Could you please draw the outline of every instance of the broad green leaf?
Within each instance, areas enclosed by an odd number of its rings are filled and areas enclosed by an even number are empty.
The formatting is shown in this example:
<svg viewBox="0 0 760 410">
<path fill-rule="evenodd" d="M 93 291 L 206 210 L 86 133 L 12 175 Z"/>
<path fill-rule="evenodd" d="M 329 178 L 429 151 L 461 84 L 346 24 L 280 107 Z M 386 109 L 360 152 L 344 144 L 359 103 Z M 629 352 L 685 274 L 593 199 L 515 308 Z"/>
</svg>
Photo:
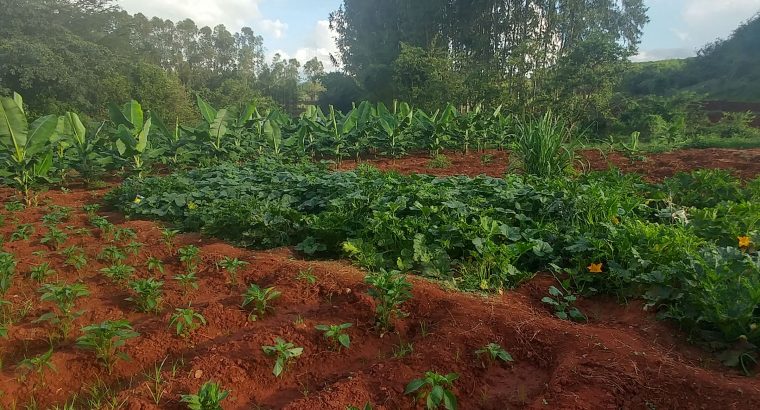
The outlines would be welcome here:
<svg viewBox="0 0 760 410">
<path fill-rule="evenodd" d="M 151 119 L 152 118 L 148 117 L 147 121 L 145 121 L 144 125 L 141 131 L 139 132 L 136 145 L 135 146 L 135 150 L 139 153 L 144 152 L 147 146 L 148 142 L 148 135 L 150 131 L 151 125 Z"/>
<path fill-rule="evenodd" d="M 144 120 L 144 116 L 142 108 L 140 104 L 136 100 L 132 100 L 125 104 L 123 110 L 124 115 L 130 122 L 133 126 L 133 128 L 138 130 L 143 128 Z"/>
<path fill-rule="evenodd" d="M 119 107 L 113 103 L 109 103 L 108 107 L 110 119 L 117 127 L 123 125 L 130 129 L 135 127 L 125 115 Z"/>
<path fill-rule="evenodd" d="M 21 95 L 15 92 L 13 94 L 13 99 L 21 111 L 21 112 L 25 114 L 24 108 L 23 105 L 23 99 Z"/>
<path fill-rule="evenodd" d="M 77 144 L 81 146 L 85 144 L 86 129 L 77 114 L 73 112 L 67 112 L 65 116 L 67 122 L 70 129 L 70 131 L 67 126 L 67 131 L 71 132 L 71 135 L 77 143 Z"/>
<path fill-rule="evenodd" d="M 24 150 L 27 144 L 28 128 L 28 122 L 22 110 L 14 99 L 6 97 L 0 98 L 0 142 L 21 159 L 24 155 Z"/>
<path fill-rule="evenodd" d="M 32 156 L 45 149 L 53 137 L 55 136 L 58 123 L 58 118 L 53 115 L 48 115 L 35 120 L 30 127 L 27 141 L 26 152 L 26 156 Z"/>
<path fill-rule="evenodd" d="M 212 124 L 217 118 L 217 111 L 206 102 L 198 95 L 197 98 L 197 104 L 200 111 L 203 117 L 208 124 Z M 212 127 L 213 129 L 213 124 Z"/>
<path fill-rule="evenodd" d="M 420 389 L 425 383 L 426 382 L 422 379 L 415 379 L 408 383 L 408 385 L 406 386 L 404 394 L 408 394 L 416 391 Z"/>
</svg>

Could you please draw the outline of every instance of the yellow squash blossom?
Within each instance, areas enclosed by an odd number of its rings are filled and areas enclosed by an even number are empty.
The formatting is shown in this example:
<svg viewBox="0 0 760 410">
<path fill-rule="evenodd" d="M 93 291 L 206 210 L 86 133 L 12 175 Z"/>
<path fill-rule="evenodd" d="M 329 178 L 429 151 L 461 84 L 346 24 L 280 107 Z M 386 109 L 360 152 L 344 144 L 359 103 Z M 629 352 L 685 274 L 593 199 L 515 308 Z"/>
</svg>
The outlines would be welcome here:
<svg viewBox="0 0 760 410">
<path fill-rule="evenodd" d="M 747 248 L 750 246 L 751 242 L 750 237 L 746 236 L 739 236 L 738 239 L 739 247 L 742 248 Z"/>
<path fill-rule="evenodd" d="M 602 263 L 591 263 L 587 268 L 590 273 L 602 273 L 602 269 L 603 265 Z"/>
<path fill-rule="evenodd" d="M 142 201 L 142 197 L 138 196 L 137 195 L 133 201 L 136 204 L 140 204 Z"/>
<path fill-rule="evenodd" d="M 189 202 L 187 203 L 188 209 L 192 210 L 197 208 L 197 205 L 193 202 Z"/>
</svg>

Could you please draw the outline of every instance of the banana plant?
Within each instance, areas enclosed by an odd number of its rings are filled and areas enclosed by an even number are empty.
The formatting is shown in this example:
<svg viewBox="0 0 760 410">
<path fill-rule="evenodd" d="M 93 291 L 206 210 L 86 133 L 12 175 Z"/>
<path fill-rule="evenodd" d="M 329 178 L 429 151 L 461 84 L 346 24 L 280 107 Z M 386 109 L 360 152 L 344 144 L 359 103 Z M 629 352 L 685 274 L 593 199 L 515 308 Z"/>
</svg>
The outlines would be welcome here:
<svg viewBox="0 0 760 410">
<path fill-rule="evenodd" d="M 379 139 L 378 144 L 381 150 L 381 154 L 397 158 L 404 155 L 409 147 L 410 141 L 405 138 L 407 130 L 413 119 L 413 112 L 406 103 L 399 104 L 394 100 L 393 113 L 390 112 L 382 102 L 378 103 L 377 112 L 377 122 L 379 126 L 377 136 Z"/>
<path fill-rule="evenodd" d="M 147 162 L 157 153 L 150 150 L 148 139 L 151 127 L 151 118 L 149 113 L 145 115 L 140 104 L 136 100 L 132 100 L 120 108 L 112 103 L 109 107 L 109 113 L 112 121 L 117 127 L 115 144 L 119 155 L 130 163 L 133 171 L 141 178 L 144 170 L 148 166 Z"/>
<path fill-rule="evenodd" d="M 88 135 L 88 131 L 76 113 L 72 112 L 66 112 L 65 115 L 59 117 L 58 120 L 56 141 L 61 150 L 75 153 L 72 155 L 67 155 L 63 152 L 59 153 L 59 157 L 68 159 L 67 161 L 86 183 L 91 182 L 103 169 L 107 165 L 112 162 L 112 158 L 97 151 L 100 133 L 105 125 L 104 121 L 93 134 Z"/>
<path fill-rule="evenodd" d="M 5 176 L 11 177 L 23 200 L 27 206 L 32 205 L 36 200 L 36 196 L 32 191 L 38 184 L 49 181 L 48 176 L 53 160 L 53 154 L 50 148 L 50 140 L 55 136 L 58 120 L 56 116 L 50 115 L 39 118 L 30 125 L 24 111 L 22 97 L 14 92 L 13 97 L 0 97 L 0 142 L 7 157 L 8 171 L 5 172 Z"/>
<path fill-rule="evenodd" d="M 223 146 L 224 138 L 228 131 L 228 127 L 233 117 L 232 113 L 225 109 L 216 110 L 199 96 L 197 96 L 197 105 L 205 121 L 204 127 L 200 129 L 196 130 L 196 135 L 206 139 L 213 150 L 214 155 L 218 157 L 224 154 L 225 150 Z"/>
</svg>

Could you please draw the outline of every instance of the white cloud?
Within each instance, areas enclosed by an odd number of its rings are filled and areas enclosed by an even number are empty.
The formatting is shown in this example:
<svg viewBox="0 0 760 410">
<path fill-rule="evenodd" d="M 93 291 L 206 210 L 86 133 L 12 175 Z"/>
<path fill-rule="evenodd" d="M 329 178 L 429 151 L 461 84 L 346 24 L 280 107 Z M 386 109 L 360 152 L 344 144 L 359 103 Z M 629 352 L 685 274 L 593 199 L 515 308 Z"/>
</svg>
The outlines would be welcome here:
<svg viewBox="0 0 760 410">
<path fill-rule="evenodd" d="M 265 33 L 269 33 L 276 39 L 280 39 L 285 36 L 285 32 L 288 28 L 288 24 L 284 23 L 279 19 L 273 20 L 266 19 L 259 21 L 255 26 Z"/>
<path fill-rule="evenodd" d="M 682 41 L 684 41 L 688 40 L 690 36 L 688 32 L 682 31 L 675 28 L 671 28 L 670 31 L 677 37 Z"/>
<path fill-rule="evenodd" d="M 330 55 L 337 57 L 338 49 L 336 43 L 337 33 L 329 28 L 329 22 L 326 20 L 318 20 L 308 39 L 306 39 L 305 46 L 297 49 L 293 56 L 303 63 L 315 57 L 323 63 L 326 71 L 336 71 L 338 68 L 331 62 Z"/>
<path fill-rule="evenodd" d="M 224 24 L 228 30 L 235 32 L 252 21 L 257 20 L 262 16 L 258 6 L 261 0 L 217 0 L 211 1 L 205 0 L 119 0 L 118 2 L 121 7 L 132 14 L 141 13 L 150 19 L 154 16 L 165 19 L 170 19 L 176 21 L 188 18 L 192 19 L 199 27 L 207 25 L 213 28 L 216 24 Z"/>
<path fill-rule="evenodd" d="M 641 62 L 662 60 L 679 58 L 686 58 L 696 56 L 696 51 L 686 48 L 664 48 L 662 49 L 640 50 L 639 54 L 631 57 L 631 61 L 636 62 Z"/>
<path fill-rule="evenodd" d="M 742 22 L 747 20 L 760 11 L 760 0 L 687 0 L 682 15 L 684 23 L 690 28 L 687 32 L 692 33 L 691 38 L 701 44 L 713 41 L 719 37 L 725 38 Z"/>
</svg>

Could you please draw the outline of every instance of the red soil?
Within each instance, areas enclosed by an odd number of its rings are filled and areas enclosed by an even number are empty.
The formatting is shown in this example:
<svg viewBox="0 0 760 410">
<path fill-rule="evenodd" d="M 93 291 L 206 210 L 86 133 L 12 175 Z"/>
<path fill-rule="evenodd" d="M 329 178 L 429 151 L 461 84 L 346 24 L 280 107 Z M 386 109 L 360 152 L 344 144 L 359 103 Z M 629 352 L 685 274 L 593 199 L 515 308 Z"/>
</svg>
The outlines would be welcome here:
<svg viewBox="0 0 760 410">
<path fill-rule="evenodd" d="M 604 170 L 614 167 L 626 172 L 634 172 L 643 174 L 650 180 L 660 180 L 681 171 L 688 171 L 693 169 L 710 168 L 727 169 L 732 171 L 741 178 L 753 178 L 760 173 L 760 149 L 687 149 L 670 152 L 646 154 L 642 160 L 632 160 L 617 152 L 605 153 L 599 150 L 586 150 L 581 152 L 580 166 L 596 170 Z M 445 168 L 429 168 L 430 157 L 424 155 L 412 156 L 399 159 L 381 159 L 365 161 L 384 170 L 396 170 L 402 173 L 424 173 L 441 176 L 458 175 L 476 176 L 482 174 L 499 177 L 509 170 L 509 152 L 490 150 L 484 153 L 472 152 L 465 154 L 458 152 L 451 152 L 446 154 L 452 165 Z M 354 161 L 346 161 L 341 165 L 341 169 L 351 169 L 357 165 Z"/>
<path fill-rule="evenodd" d="M 439 283 L 412 276 L 414 298 L 404 306 L 409 316 L 395 322 L 395 331 L 382 335 L 373 328 L 374 304 L 362 280 L 365 273 L 343 262 L 299 261 L 287 248 L 257 253 L 191 234 L 179 235 L 176 246 L 195 244 L 201 249 L 200 289 L 186 297 L 172 277 L 183 269 L 176 256 L 162 242 L 159 224 L 143 221 L 125 221 L 117 215 L 105 214 L 119 226 L 134 229 L 145 249 L 126 262 L 136 267 L 136 277 L 149 277 L 145 262 L 151 255 L 165 261 L 164 298 L 161 314 L 136 313 L 128 290 L 112 283 L 98 271 L 107 265 L 95 258 L 109 241 L 87 222 L 80 205 L 98 202 L 104 191 L 75 191 L 68 193 L 52 191 L 42 196 L 41 206 L 17 212 L 1 211 L 6 221 L 0 232 L 6 240 L 21 222 L 33 224 L 37 230 L 30 239 L 3 243 L 4 250 L 14 254 L 18 263 L 16 279 L 7 296 L 18 319 L 9 329 L 9 339 L 0 339 L 3 367 L 0 376 L 0 408 L 22 407 L 33 399 L 41 409 L 79 397 L 77 408 L 89 408 L 83 400 L 90 398 L 93 387 L 107 385 L 125 409 L 181 409 L 180 395 L 194 392 L 207 380 L 215 380 L 232 393 L 223 403 L 224 409 L 339 409 L 371 402 L 376 409 L 415 409 L 412 398 L 403 394 L 406 383 L 429 370 L 460 373 L 454 389 L 462 409 L 526 408 L 531 409 L 754 409 L 760 401 L 760 377 L 745 377 L 716 363 L 710 354 L 686 343 L 684 335 L 634 302 L 627 305 L 604 299 L 581 300 L 578 305 L 590 318 L 590 323 L 580 324 L 559 320 L 539 301 L 554 280 L 540 275 L 515 291 L 489 296 L 459 293 Z M 58 281 L 86 283 L 91 295 L 77 301 L 77 309 L 85 309 L 67 340 L 55 343 L 53 361 L 57 371 L 46 371 L 43 381 L 33 373 L 24 379 L 18 361 L 48 351 L 48 326 L 32 321 L 52 308 L 48 303 L 39 304 L 38 284 L 27 277 L 31 266 L 46 261 L 58 272 Z M 126 350 L 133 360 L 117 364 L 111 376 L 96 362 L 93 353 L 75 347 L 78 327 L 120 317 L 128 319 L 142 336 L 127 342 Z M 274 287 L 283 293 L 272 314 L 252 323 L 240 305 L 245 285 L 231 286 L 214 264 L 223 255 L 251 262 L 240 273 L 241 282 Z M 58 225 L 70 234 L 65 246 L 78 245 L 85 250 L 89 263 L 80 274 L 63 264 L 63 258 L 38 242 L 46 230 L 40 220 L 47 212 L 46 203 L 75 208 L 71 219 Z M 273 359 L 262 354 L 261 345 L 271 345 L 277 336 L 304 348 L 304 354 L 293 362 L 279 379 L 272 376 Z M 173 309 L 190 305 L 209 321 L 186 340 L 175 335 L 168 322 Z M 333 352 L 314 325 L 350 323 L 351 349 Z M 500 344 L 516 359 L 510 364 L 496 363 L 484 368 L 472 352 L 492 341 Z M 163 362 L 160 404 L 153 402 L 148 374 Z M 298 276 L 300 272 L 310 268 L 317 281 L 312 285 Z M 404 355 L 398 353 L 402 344 L 410 344 L 412 351 Z M 67 226 L 88 228 L 77 236 Z M 0 196 L 7 203 L 11 194 L 5 189 Z"/>
</svg>

